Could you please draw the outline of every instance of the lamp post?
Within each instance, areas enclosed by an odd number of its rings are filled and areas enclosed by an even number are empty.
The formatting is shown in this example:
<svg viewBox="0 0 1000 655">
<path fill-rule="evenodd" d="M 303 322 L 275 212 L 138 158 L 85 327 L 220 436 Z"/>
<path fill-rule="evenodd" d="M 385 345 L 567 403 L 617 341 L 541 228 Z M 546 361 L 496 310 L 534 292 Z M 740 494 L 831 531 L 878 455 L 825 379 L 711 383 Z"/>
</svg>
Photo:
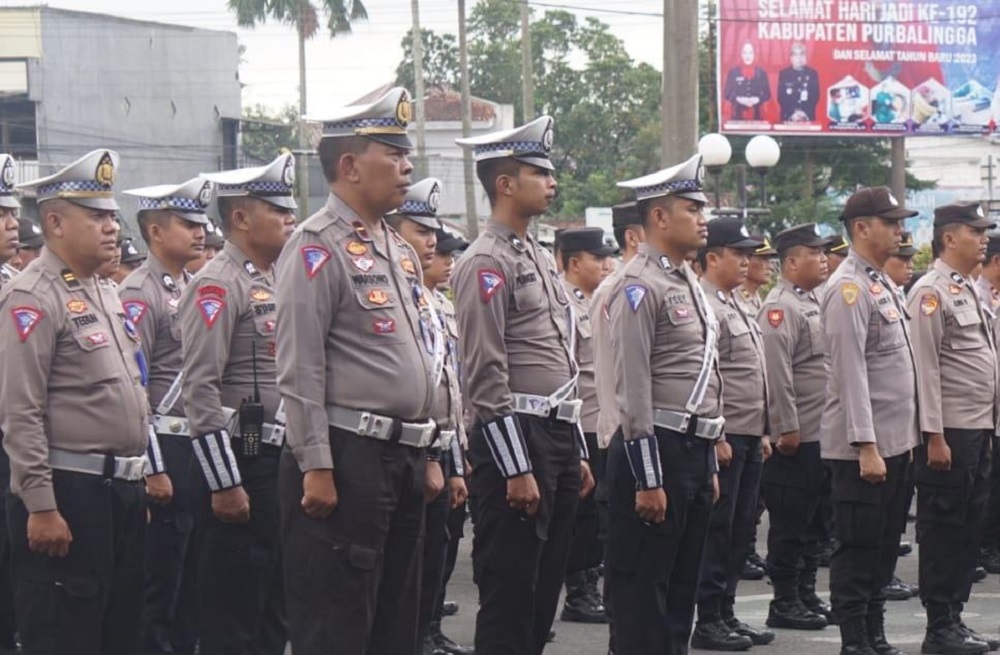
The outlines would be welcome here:
<svg viewBox="0 0 1000 655">
<path fill-rule="evenodd" d="M 702 137 L 698 143 L 698 151 L 702 158 L 703 164 L 713 178 L 714 186 L 715 208 L 719 209 L 721 205 L 721 185 L 720 178 L 722 170 L 730 161 L 732 154 L 732 148 L 730 142 L 723 134 L 711 133 Z"/>
<path fill-rule="evenodd" d="M 758 135 L 751 139 L 747 146 L 745 154 L 748 163 L 760 177 L 761 189 L 761 204 L 763 208 L 767 208 L 768 202 L 766 191 L 766 175 L 778 162 L 780 158 L 780 147 L 774 139 L 766 135 Z"/>
<path fill-rule="evenodd" d="M 746 161 L 761 178 L 761 208 L 749 208 L 746 191 L 746 164 L 735 164 L 735 176 L 737 208 L 725 208 L 721 206 L 721 172 L 731 159 L 733 149 L 728 139 L 723 134 L 711 133 L 701 138 L 698 145 L 698 151 L 707 170 L 714 180 L 715 207 L 712 212 L 715 216 L 738 217 L 746 222 L 751 215 L 766 215 L 770 213 L 768 206 L 764 182 L 767 172 L 777 164 L 780 158 L 780 145 L 772 138 L 765 135 L 757 136 L 750 140 L 745 151 Z"/>
</svg>

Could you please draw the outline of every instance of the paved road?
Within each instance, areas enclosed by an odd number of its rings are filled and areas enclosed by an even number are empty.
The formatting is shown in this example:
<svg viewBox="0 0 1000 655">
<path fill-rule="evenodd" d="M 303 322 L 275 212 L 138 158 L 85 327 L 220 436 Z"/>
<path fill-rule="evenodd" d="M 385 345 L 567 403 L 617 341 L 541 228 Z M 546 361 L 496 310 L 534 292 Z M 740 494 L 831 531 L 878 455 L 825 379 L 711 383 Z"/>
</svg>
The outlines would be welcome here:
<svg viewBox="0 0 1000 655">
<path fill-rule="evenodd" d="M 456 616 L 445 619 L 443 627 L 445 633 L 462 643 L 471 644 L 473 639 L 476 603 L 476 591 L 473 585 L 469 552 L 471 527 L 467 527 L 467 535 L 457 569 L 449 589 L 449 598 L 460 602 L 460 613 Z M 771 645 L 756 647 L 753 651 L 775 655 L 836 655 L 839 651 L 839 633 L 834 625 L 821 631 L 809 632 L 778 630 L 778 637 Z M 913 654 L 919 653 L 924 630 L 924 615 L 918 598 L 902 602 L 888 603 L 887 634 L 891 642 L 905 652 Z M 554 627 L 558 637 L 546 650 L 546 655 L 606 655 L 607 626 L 593 626 L 560 622 L 557 617 Z M 998 576 L 992 575 L 983 582 L 974 586 L 972 599 L 965 614 L 969 626 L 983 633 L 997 632 L 1000 619 L 1000 587 Z M 737 601 L 737 615 L 746 622 L 760 626 L 764 623 L 770 598 L 770 588 L 766 581 L 740 583 Z M 900 559 L 897 570 L 905 581 L 915 584 L 917 580 L 917 551 Z M 827 569 L 820 569 L 819 588 L 827 590 Z M 905 538 L 913 542 L 913 526 L 911 522 Z"/>
</svg>

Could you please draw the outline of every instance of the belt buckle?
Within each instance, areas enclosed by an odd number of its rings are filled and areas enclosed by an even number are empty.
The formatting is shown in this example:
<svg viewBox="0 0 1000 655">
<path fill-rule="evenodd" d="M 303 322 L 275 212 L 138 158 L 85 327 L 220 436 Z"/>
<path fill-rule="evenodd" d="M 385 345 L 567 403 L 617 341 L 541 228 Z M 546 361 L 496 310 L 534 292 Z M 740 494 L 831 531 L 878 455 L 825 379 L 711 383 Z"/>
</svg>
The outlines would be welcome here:
<svg viewBox="0 0 1000 655">
<path fill-rule="evenodd" d="M 433 421 L 429 421 L 427 425 L 422 430 L 420 442 L 417 447 L 425 447 L 430 444 L 436 431 L 437 425 Z"/>
<path fill-rule="evenodd" d="M 123 465 L 120 475 L 127 481 L 134 481 L 140 479 L 145 468 L 145 457 L 138 457 L 136 458 L 122 458 L 121 462 Z"/>
<path fill-rule="evenodd" d="M 371 433 L 372 415 L 371 413 L 362 411 L 360 414 L 359 423 L 356 431 L 359 436 L 373 436 Z"/>
<path fill-rule="evenodd" d="M 681 415 L 681 420 L 680 425 L 678 431 L 682 433 L 687 433 L 690 426 L 691 421 L 694 417 L 689 413 L 684 413 L 686 414 Z"/>
<path fill-rule="evenodd" d="M 286 426 L 277 424 L 272 427 L 271 440 L 272 445 L 279 446 L 277 447 L 283 446 L 284 440 L 284 434 L 286 430 Z"/>
</svg>

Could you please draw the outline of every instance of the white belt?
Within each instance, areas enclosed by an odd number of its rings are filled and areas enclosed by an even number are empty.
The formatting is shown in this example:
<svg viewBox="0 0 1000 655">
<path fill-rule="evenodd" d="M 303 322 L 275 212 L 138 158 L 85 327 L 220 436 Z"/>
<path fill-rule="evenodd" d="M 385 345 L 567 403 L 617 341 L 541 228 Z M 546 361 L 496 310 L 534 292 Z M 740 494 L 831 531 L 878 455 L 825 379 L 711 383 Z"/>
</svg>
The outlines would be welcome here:
<svg viewBox="0 0 1000 655">
<path fill-rule="evenodd" d="M 137 481 L 143 479 L 147 460 L 145 456 L 129 457 L 121 457 L 92 453 L 82 453 L 49 447 L 49 461 L 50 468 L 103 476 L 107 475 L 106 465 L 111 458 L 114 464 L 110 477 L 128 481 Z"/>
<path fill-rule="evenodd" d="M 654 409 L 654 425 L 685 434 L 689 432 L 691 420 L 696 422 L 692 433 L 697 437 L 710 440 L 717 440 L 723 433 L 725 422 L 723 417 L 712 419 L 697 417 L 692 414 L 660 409 Z"/>
<path fill-rule="evenodd" d="M 440 447 L 442 451 L 450 449 L 452 441 L 457 438 L 457 431 L 453 430 L 440 430 L 438 433 L 438 447 Z"/>
<path fill-rule="evenodd" d="M 280 423 L 275 424 L 263 423 L 262 428 L 261 441 L 266 444 L 280 448 L 284 445 L 286 426 Z M 223 406 L 224 419 L 227 426 L 230 426 L 230 433 L 234 436 L 239 437 L 238 423 L 237 410 Z M 156 433 L 160 433 L 159 428 Z M 154 418 L 154 426 L 156 425 Z"/>
<path fill-rule="evenodd" d="M 152 422 L 154 430 L 157 435 L 173 435 L 191 437 L 188 419 L 183 417 L 154 415 Z"/>
<path fill-rule="evenodd" d="M 582 400 L 562 400 L 553 405 L 548 397 L 529 394 L 513 393 L 514 411 L 548 419 L 554 409 L 556 413 L 556 420 L 574 424 L 578 423 L 582 407 Z"/>
<path fill-rule="evenodd" d="M 326 409 L 330 426 L 382 441 L 391 441 L 417 448 L 424 448 L 431 444 L 436 433 L 437 425 L 431 418 L 422 423 L 407 423 L 390 417 L 343 407 L 327 405 Z"/>
</svg>

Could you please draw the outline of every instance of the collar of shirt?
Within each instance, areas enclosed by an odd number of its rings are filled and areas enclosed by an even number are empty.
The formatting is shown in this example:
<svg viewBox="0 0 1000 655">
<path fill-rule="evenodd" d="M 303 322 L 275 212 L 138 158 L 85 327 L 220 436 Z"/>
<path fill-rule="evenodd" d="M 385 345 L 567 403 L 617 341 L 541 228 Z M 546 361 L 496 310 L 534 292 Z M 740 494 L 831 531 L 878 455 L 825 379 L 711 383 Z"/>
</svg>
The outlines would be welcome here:
<svg viewBox="0 0 1000 655">
<path fill-rule="evenodd" d="M 690 270 L 685 260 L 679 265 L 671 260 L 668 256 L 660 252 L 647 242 L 639 245 L 638 252 L 644 254 L 655 264 L 662 270 L 679 274 L 683 277 L 688 277 L 685 273 L 684 268 Z M 687 279 L 694 280 L 693 271 L 691 271 L 692 275 Z"/>
<path fill-rule="evenodd" d="M 964 286 L 968 283 L 971 288 L 970 280 L 965 277 L 955 269 L 945 263 L 940 259 L 936 259 L 932 265 L 933 270 L 947 278 L 953 283 L 960 286 Z"/>
<path fill-rule="evenodd" d="M 96 275 L 89 278 L 79 278 L 72 273 L 66 263 L 48 248 L 43 248 L 39 257 L 38 256 L 39 265 L 56 274 L 60 279 L 64 287 L 70 290 L 75 290 L 82 289 L 91 294 L 97 294 L 97 279 Z"/>
<path fill-rule="evenodd" d="M 185 279 L 183 273 L 179 279 L 174 277 L 166 268 L 161 260 L 149 252 L 147 256 L 145 264 L 160 286 L 172 293 L 179 292 Z M 167 280 L 170 280 L 169 285 Z"/>
<path fill-rule="evenodd" d="M 491 218 L 486 223 L 485 230 L 495 234 L 499 239 L 509 242 L 514 248 L 520 252 L 524 252 L 529 246 L 534 247 L 535 243 L 533 238 L 528 231 L 523 239 L 510 227 Z"/>
<path fill-rule="evenodd" d="M 729 306 L 733 305 L 732 292 L 727 293 L 703 276 L 700 281 L 700 282 L 706 294 L 720 301 L 725 305 Z"/>
</svg>

